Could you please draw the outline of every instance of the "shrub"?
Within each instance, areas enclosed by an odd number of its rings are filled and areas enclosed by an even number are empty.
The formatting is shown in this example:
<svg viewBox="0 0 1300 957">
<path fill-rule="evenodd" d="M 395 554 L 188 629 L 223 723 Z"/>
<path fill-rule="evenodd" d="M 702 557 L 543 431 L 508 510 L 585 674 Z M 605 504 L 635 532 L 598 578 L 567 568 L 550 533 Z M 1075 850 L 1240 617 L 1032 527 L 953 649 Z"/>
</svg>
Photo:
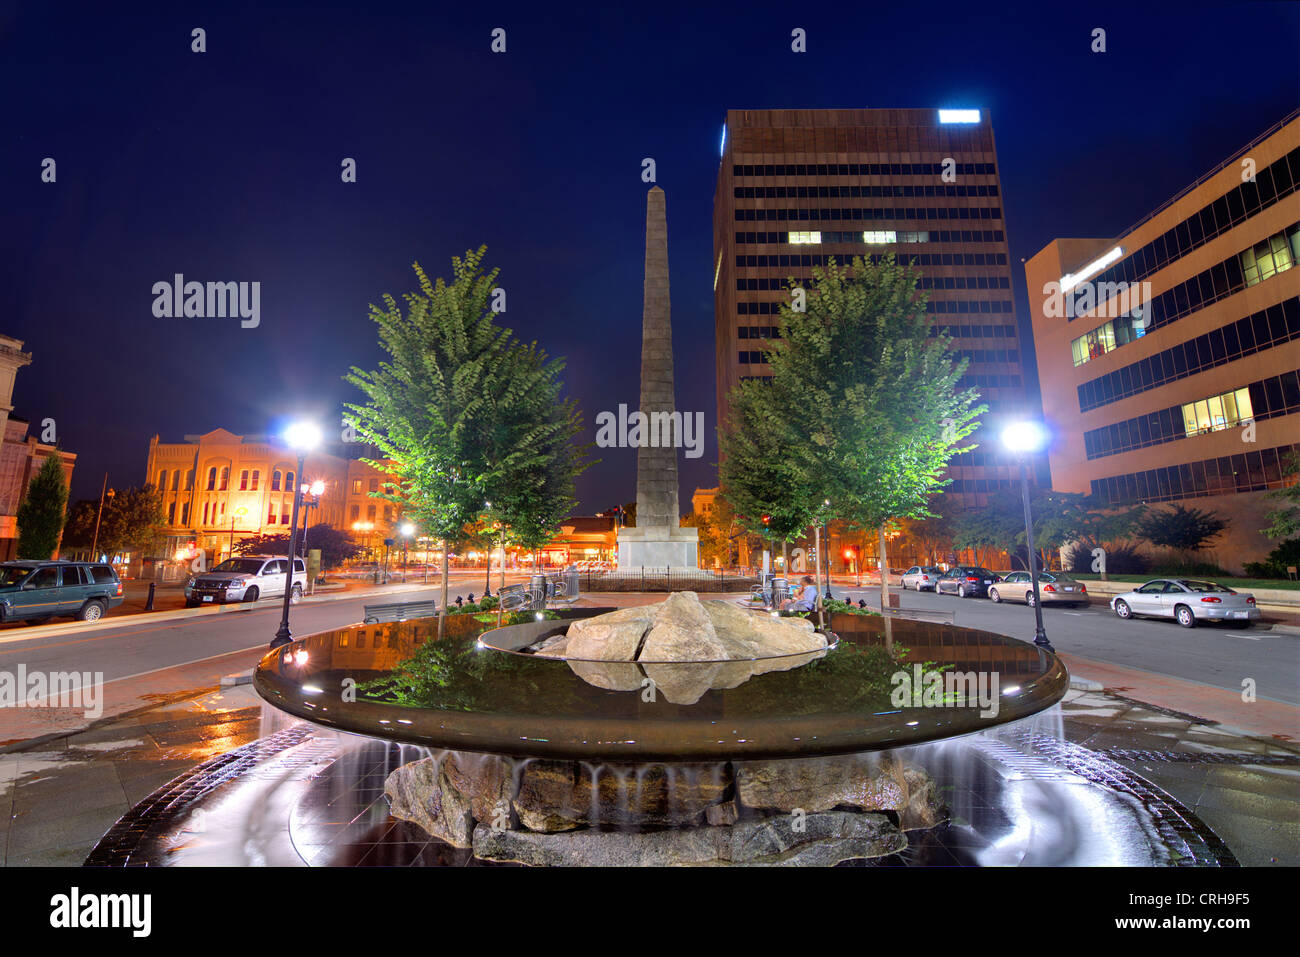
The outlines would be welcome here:
<svg viewBox="0 0 1300 957">
<path fill-rule="evenodd" d="M 1108 574 L 1145 574 L 1151 569 L 1151 562 L 1148 556 L 1138 550 L 1136 546 L 1127 542 L 1114 542 L 1105 544 L 1091 538 L 1083 538 L 1074 544 L 1066 557 L 1070 572 L 1078 573 L 1092 573 L 1092 550 L 1102 546 L 1106 551 L 1106 569 Z"/>
<path fill-rule="evenodd" d="M 1265 578 L 1288 579 L 1287 566 L 1300 567 L 1300 537 L 1284 540 L 1269 553 L 1265 561 L 1245 563 L 1244 569 L 1247 576 Z"/>
</svg>

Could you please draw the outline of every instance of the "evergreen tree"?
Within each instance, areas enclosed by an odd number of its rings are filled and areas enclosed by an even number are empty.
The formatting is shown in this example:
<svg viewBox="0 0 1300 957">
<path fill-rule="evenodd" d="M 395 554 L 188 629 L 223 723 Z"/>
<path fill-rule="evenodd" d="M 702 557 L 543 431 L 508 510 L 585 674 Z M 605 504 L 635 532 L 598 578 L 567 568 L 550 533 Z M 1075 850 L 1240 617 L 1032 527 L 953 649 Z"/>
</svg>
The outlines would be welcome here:
<svg viewBox="0 0 1300 957">
<path fill-rule="evenodd" d="M 17 512 L 18 539 L 17 544 L 17 557 L 21 559 L 49 560 L 54 556 L 64 526 L 67 491 L 61 458 L 52 454 L 47 457 L 29 483 L 26 495 Z"/>
</svg>

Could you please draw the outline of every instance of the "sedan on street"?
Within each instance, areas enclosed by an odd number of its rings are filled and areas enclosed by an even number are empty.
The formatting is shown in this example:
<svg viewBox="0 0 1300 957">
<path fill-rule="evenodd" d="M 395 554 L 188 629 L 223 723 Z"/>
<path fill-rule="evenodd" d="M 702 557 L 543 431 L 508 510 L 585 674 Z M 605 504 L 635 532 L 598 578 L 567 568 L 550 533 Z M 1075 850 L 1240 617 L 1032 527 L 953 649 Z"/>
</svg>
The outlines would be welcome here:
<svg viewBox="0 0 1300 957">
<path fill-rule="evenodd" d="M 1147 582 L 1134 590 L 1115 596 L 1110 604 L 1118 617 L 1125 619 L 1141 616 L 1173 618 L 1183 627 L 1191 628 L 1201 621 L 1226 621 L 1237 627 L 1247 627 L 1261 616 L 1253 595 L 1238 592 L 1213 582 L 1188 579 L 1158 579 Z"/>
<path fill-rule="evenodd" d="M 1001 579 L 991 571 L 982 567 L 970 566 L 955 566 L 937 580 L 935 586 L 936 594 L 954 594 L 961 598 L 972 597 L 981 597 L 987 594 L 987 588 Z"/>
<path fill-rule="evenodd" d="M 1075 606 L 1086 605 L 1089 601 L 1086 585 L 1064 574 L 1039 572 L 1039 597 L 1044 605 L 1058 604 Z M 1019 602 L 1032 606 L 1035 602 L 1030 573 L 1024 571 L 1010 572 L 999 582 L 989 587 L 988 596 L 995 603 L 1004 601 Z"/>
<path fill-rule="evenodd" d="M 904 590 L 911 589 L 918 591 L 927 590 L 934 590 L 936 581 L 945 574 L 940 568 L 932 566 L 913 566 L 902 574 L 901 583 Z"/>
</svg>

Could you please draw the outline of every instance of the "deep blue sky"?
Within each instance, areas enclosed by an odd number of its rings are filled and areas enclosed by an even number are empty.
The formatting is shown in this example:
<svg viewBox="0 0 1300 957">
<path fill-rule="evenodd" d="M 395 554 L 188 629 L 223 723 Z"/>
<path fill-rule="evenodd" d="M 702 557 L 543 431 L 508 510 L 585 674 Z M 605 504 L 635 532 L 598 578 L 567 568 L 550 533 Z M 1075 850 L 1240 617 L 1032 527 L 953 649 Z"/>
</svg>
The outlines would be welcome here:
<svg viewBox="0 0 1300 957">
<path fill-rule="evenodd" d="M 508 292 L 507 323 L 568 361 L 567 383 L 591 423 L 598 411 L 637 404 L 644 200 L 639 161 L 654 156 L 668 207 L 679 408 L 714 416 L 711 214 L 722 119 L 726 108 L 976 106 L 993 111 L 1021 326 L 1027 305 L 1020 263 L 1056 236 L 1113 236 L 1300 104 L 1300 7 L 1292 4 L 1036 4 L 983 13 L 988 4 L 696 5 L 642 4 L 619 10 L 526 4 L 369 4 L 73 4 L 0 2 L 0 213 L 0 332 L 25 340 L 35 362 L 19 374 L 14 415 L 57 420 L 61 444 L 79 455 L 72 496 L 96 497 L 105 469 L 116 486 L 142 482 L 149 437 L 209 431 L 266 432 L 291 409 L 337 422 L 339 404 L 356 396 L 340 378 L 350 364 L 371 365 L 380 357 L 367 304 L 413 288 L 412 261 L 446 275 L 451 256 L 484 242 Z M 151 286 L 179 271 L 191 279 L 261 281 L 261 328 L 244 331 L 235 320 L 155 319 Z M 634 497 L 634 450 L 606 450 L 579 484 L 580 510 L 591 511 Z M 695 484 L 712 484 L 717 443 L 710 438 L 703 459 L 682 462 L 683 506 Z M 341 158 L 356 157 L 359 183 L 340 183 Z M 208 53 L 190 53 L 192 27 L 207 29 Z M 506 27 L 508 53 L 492 55 L 489 32 Z M 1107 29 L 1108 53 L 1090 53 L 1090 31 Z M 808 53 L 790 52 L 792 28 L 808 30 Z M 57 159 L 58 183 L 40 182 L 40 162 Z"/>
</svg>

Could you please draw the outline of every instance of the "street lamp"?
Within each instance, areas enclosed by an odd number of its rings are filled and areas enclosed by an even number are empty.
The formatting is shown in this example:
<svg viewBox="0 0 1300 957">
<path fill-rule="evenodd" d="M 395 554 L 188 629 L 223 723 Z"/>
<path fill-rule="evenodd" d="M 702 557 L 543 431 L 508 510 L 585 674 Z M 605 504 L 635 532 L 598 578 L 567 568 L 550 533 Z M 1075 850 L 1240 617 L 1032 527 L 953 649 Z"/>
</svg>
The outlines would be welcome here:
<svg viewBox="0 0 1300 957">
<path fill-rule="evenodd" d="M 1042 424 L 1034 421 L 1024 420 L 1009 424 L 1003 431 L 1001 437 L 1004 447 L 1016 456 L 1019 464 L 1026 531 L 1026 543 L 1036 619 L 1036 631 L 1034 643 L 1048 651 L 1055 651 L 1045 634 L 1039 589 L 1039 582 L 1033 532 L 1028 479 L 1028 458 L 1045 447 L 1049 437 Z"/>
<path fill-rule="evenodd" d="M 287 560 L 286 578 L 280 626 L 271 644 L 272 649 L 288 644 L 293 640 L 289 626 L 289 618 L 294 576 L 294 563 L 298 546 L 298 515 L 302 503 L 303 487 L 299 485 L 295 486 L 291 517 L 291 530 Z M 308 453 L 320 444 L 322 437 L 319 427 L 309 422 L 298 422 L 289 426 L 284 433 L 285 442 L 298 453 L 298 466 L 296 474 L 301 477 Z"/>
</svg>

